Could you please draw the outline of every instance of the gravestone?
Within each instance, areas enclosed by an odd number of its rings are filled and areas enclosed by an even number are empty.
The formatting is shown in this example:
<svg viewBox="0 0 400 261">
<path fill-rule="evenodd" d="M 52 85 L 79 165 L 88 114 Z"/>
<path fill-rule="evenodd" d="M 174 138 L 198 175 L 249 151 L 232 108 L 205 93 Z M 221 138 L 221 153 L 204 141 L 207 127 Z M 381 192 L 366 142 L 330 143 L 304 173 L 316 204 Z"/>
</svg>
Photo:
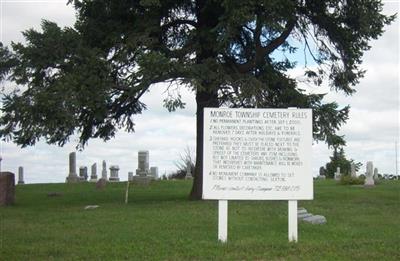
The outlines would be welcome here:
<svg viewBox="0 0 400 261">
<path fill-rule="evenodd" d="M 311 215 L 313 216 L 306 217 L 302 219 L 303 221 L 313 224 L 323 224 L 327 223 L 327 221 L 325 217 L 321 215 Z"/>
<path fill-rule="evenodd" d="M 136 169 L 136 175 L 141 176 L 147 176 L 149 173 L 149 151 L 139 151 L 138 154 L 138 169 Z"/>
<path fill-rule="evenodd" d="M 97 163 L 94 163 L 91 167 L 91 171 L 90 182 L 97 182 L 98 177 L 97 176 Z"/>
<path fill-rule="evenodd" d="M 66 179 L 66 182 L 71 183 L 79 182 L 80 180 L 76 172 L 76 152 L 73 152 L 69 154 L 69 173 Z"/>
<path fill-rule="evenodd" d="M 103 178 L 106 182 L 107 180 L 107 173 L 106 164 L 105 160 L 103 160 L 102 165 L 102 180 Z"/>
<path fill-rule="evenodd" d="M 375 181 L 378 180 L 378 176 L 379 172 L 378 174 L 378 168 L 374 168 L 374 171 L 373 178 Z"/>
<path fill-rule="evenodd" d="M 313 214 L 312 213 L 308 213 L 307 210 L 303 209 L 298 209 L 297 216 L 298 219 L 302 219 L 307 218 L 313 216 Z"/>
<path fill-rule="evenodd" d="M 23 168 L 21 165 L 18 169 L 18 184 L 24 184 Z"/>
<path fill-rule="evenodd" d="M 314 215 L 310 213 L 309 214 L 305 208 L 298 208 L 297 213 L 297 218 L 300 220 L 313 224 L 325 224 L 327 221 L 325 217 L 321 215 Z"/>
<path fill-rule="evenodd" d="M 128 181 L 132 181 L 133 179 L 133 172 L 128 172 Z"/>
<path fill-rule="evenodd" d="M 356 167 L 354 163 L 351 163 L 351 176 L 352 178 L 356 178 L 357 177 L 356 172 Z"/>
<path fill-rule="evenodd" d="M 341 167 L 337 167 L 337 169 L 335 173 L 334 177 L 336 181 L 339 181 L 341 177 L 340 168 Z"/>
<path fill-rule="evenodd" d="M 373 177 L 373 163 L 372 161 L 368 161 L 366 167 L 366 177 L 365 181 L 364 186 L 373 186 L 375 185 Z"/>
<path fill-rule="evenodd" d="M 191 164 L 192 163 L 188 162 L 186 168 L 186 174 L 185 179 L 193 179 L 193 177 L 191 171 Z"/>
<path fill-rule="evenodd" d="M 132 177 L 132 182 L 141 185 L 146 185 L 150 183 L 150 181 L 154 180 L 155 178 L 156 177 L 152 175 L 157 175 L 158 177 L 158 168 L 154 167 L 152 167 L 153 171 L 149 170 L 149 151 L 139 151 L 138 154 L 138 167 L 136 170 L 136 175 Z"/>
<path fill-rule="evenodd" d="M 96 182 L 96 189 L 101 190 L 102 190 L 106 187 L 107 181 L 107 180 L 102 178 L 100 179 Z"/>
<path fill-rule="evenodd" d="M 150 175 L 156 179 L 158 178 L 158 167 L 151 167 L 150 170 Z"/>
<path fill-rule="evenodd" d="M 15 177 L 14 173 L 8 172 L 0 172 L 0 206 L 5 206 L 14 204 L 15 200 Z"/>
<path fill-rule="evenodd" d="M 116 182 L 120 180 L 118 176 L 119 166 L 115 165 L 111 165 L 113 166 L 110 166 L 110 174 L 109 181 L 114 182 Z"/>
<path fill-rule="evenodd" d="M 85 166 L 81 166 L 79 169 L 79 175 L 80 181 L 86 181 L 88 177 L 87 171 L 87 167 Z"/>
</svg>

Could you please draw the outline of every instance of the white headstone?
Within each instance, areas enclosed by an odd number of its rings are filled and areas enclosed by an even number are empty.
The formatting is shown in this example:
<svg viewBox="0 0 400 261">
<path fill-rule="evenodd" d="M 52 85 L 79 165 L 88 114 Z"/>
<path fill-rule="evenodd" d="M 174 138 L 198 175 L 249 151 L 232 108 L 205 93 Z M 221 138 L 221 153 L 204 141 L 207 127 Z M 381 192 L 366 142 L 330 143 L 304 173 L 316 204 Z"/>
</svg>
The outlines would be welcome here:
<svg viewBox="0 0 400 261">
<path fill-rule="evenodd" d="M 133 179 L 133 172 L 128 172 L 128 181 L 132 181 Z"/>
<path fill-rule="evenodd" d="M 151 166 L 150 171 L 151 176 L 155 178 L 156 180 L 158 177 L 158 167 L 152 167 Z"/>
<path fill-rule="evenodd" d="M 356 172 L 356 167 L 354 163 L 351 163 L 351 176 L 352 178 L 356 178 L 357 177 Z"/>
<path fill-rule="evenodd" d="M 337 167 L 337 169 L 335 173 L 335 180 L 338 180 L 336 181 L 340 180 L 341 176 L 340 169 L 340 167 Z"/>
<path fill-rule="evenodd" d="M 149 151 L 139 151 L 138 154 L 138 169 L 136 169 L 136 175 L 142 176 L 146 176 L 149 175 Z"/>
<path fill-rule="evenodd" d="M 109 181 L 118 181 L 120 180 L 118 176 L 119 166 L 115 165 L 111 165 L 113 166 L 110 166 L 110 174 Z"/>
<path fill-rule="evenodd" d="M 18 184 L 24 184 L 24 173 L 23 168 L 21 165 L 18 169 Z"/>
<path fill-rule="evenodd" d="M 106 162 L 107 161 L 103 160 L 102 165 L 102 179 L 107 180 L 107 175 Z"/>
<path fill-rule="evenodd" d="M 375 185 L 373 177 L 373 163 L 372 161 L 368 161 L 366 167 L 366 177 L 364 185 L 367 186 L 373 186 Z"/>
<path fill-rule="evenodd" d="M 132 179 L 133 183 L 144 185 L 148 184 L 153 180 L 158 177 L 158 168 L 153 166 L 150 170 L 149 167 L 149 151 L 139 151 L 138 154 L 138 167 L 136 170 L 136 176 L 133 176 Z"/>
<path fill-rule="evenodd" d="M 374 180 L 378 180 L 378 176 L 379 172 L 378 173 L 378 168 L 374 168 L 374 173 L 373 178 Z"/>
</svg>

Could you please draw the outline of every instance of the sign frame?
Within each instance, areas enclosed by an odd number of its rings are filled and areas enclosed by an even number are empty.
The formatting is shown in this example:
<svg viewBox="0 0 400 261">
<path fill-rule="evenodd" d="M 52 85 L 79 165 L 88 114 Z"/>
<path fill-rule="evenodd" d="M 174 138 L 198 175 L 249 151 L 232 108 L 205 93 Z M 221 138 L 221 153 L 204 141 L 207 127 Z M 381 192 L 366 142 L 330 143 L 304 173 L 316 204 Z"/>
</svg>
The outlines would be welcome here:
<svg viewBox="0 0 400 261">
<path fill-rule="evenodd" d="M 247 109 L 241 108 L 237 109 L 223 108 L 204 108 L 203 135 L 203 199 L 210 200 L 218 200 L 218 240 L 224 243 L 227 241 L 228 221 L 228 200 L 288 200 L 288 237 L 289 241 L 297 242 L 298 238 L 297 200 L 312 200 L 314 192 L 313 189 L 313 179 L 311 169 L 312 126 L 312 109 L 299 109 L 295 108 L 281 109 Z M 296 148 L 296 153 L 307 153 L 307 157 L 301 157 L 295 162 L 301 162 L 301 168 L 297 168 L 296 174 L 299 179 L 301 175 L 305 175 L 306 181 L 300 184 L 306 185 L 304 193 L 295 193 L 289 190 L 274 196 L 274 194 L 268 193 L 265 195 L 261 194 L 253 195 L 249 194 L 250 189 L 245 193 L 230 193 L 226 194 L 227 190 L 222 190 L 223 193 L 218 193 L 210 194 L 209 187 L 210 179 L 210 172 L 212 177 L 217 170 L 210 170 L 210 166 L 209 149 L 213 136 L 210 136 L 210 131 L 215 129 L 211 123 L 218 123 L 218 121 L 210 121 L 210 113 L 212 110 L 221 112 L 213 115 L 219 115 L 223 117 L 236 118 L 231 115 L 238 116 L 242 115 L 260 117 L 260 114 L 250 114 L 253 112 L 271 112 L 264 115 L 283 117 L 290 117 L 292 115 L 307 119 L 306 121 L 297 121 L 300 125 L 300 137 L 298 144 L 301 148 Z M 291 167 L 276 167 L 275 163 L 275 169 L 287 171 Z M 240 189 L 245 186 L 229 186 L 226 188 L 235 188 Z M 233 118 L 232 123 L 243 123 L 234 119 Z M 228 135 L 232 133 L 228 131 L 222 134 Z M 242 114 L 239 112 L 250 112 L 246 114 Z M 221 145 L 218 149 L 225 148 Z M 220 139 L 225 141 L 230 139 Z M 263 140 L 262 137 L 257 140 Z M 231 172 L 236 174 L 240 172 Z M 250 133 L 254 135 L 254 131 Z M 270 121 L 275 124 L 275 121 Z M 238 112 L 238 114 L 232 112 Z"/>
<path fill-rule="evenodd" d="M 282 109 L 204 108 L 203 170 L 203 199 L 226 200 L 313 200 L 313 178 L 311 168 L 312 126 L 312 109 Z M 299 140 L 297 147 L 274 147 L 262 148 L 261 145 L 255 147 L 243 146 L 243 144 L 266 144 L 268 140 Z M 276 164 L 268 166 L 261 165 L 254 166 L 244 165 L 250 156 L 242 156 L 242 154 L 249 154 L 258 155 L 250 158 L 264 159 L 251 162 L 259 164 L 265 162 L 269 164 Z M 286 128 L 295 130 L 296 135 L 289 138 L 276 135 L 283 133 L 294 133 L 294 131 L 265 131 L 271 127 L 279 129 Z M 282 155 L 281 160 L 276 162 L 271 162 L 272 157 L 259 155 L 268 153 Z M 264 119 L 263 114 L 272 117 L 267 120 L 274 123 L 269 127 L 259 121 Z M 266 152 L 271 149 L 295 150 L 298 152 Z M 228 162 L 239 162 L 239 166 L 223 164 L 216 166 L 215 162 L 219 163 Z M 254 128 L 260 131 L 247 131 L 253 135 L 249 135 L 241 129 Z M 251 121 L 243 117 L 236 117 L 235 113 L 252 117 Z M 249 140 L 262 140 L 262 142 L 245 142 Z M 297 122 L 287 127 L 286 122 Z M 259 133 L 275 133 L 275 135 L 264 135 Z M 283 159 L 294 159 L 297 161 L 288 162 Z M 254 125 L 248 124 L 246 122 L 259 122 Z M 278 167 L 278 163 L 288 165 Z M 294 166 L 288 164 L 301 164 L 301 166 Z M 259 168 L 258 170 L 251 170 L 250 167 Z M 232 140 L 240 140 L 243 142 L 232 142 Z M 293 118 L 292 115 L 305 118 Z M 250 151 L 258 149 L 266 151 Z M 229 160 L 238 158 L 242 160 Z M 256 112 L 259 117 L 254 117 Z M 285 122 L 279 125 L 279 121 Z M 251 181 L 243 181 L 243 178 Z M 237 148 L 231 144 L 238 145 Z M 278 145 L 278 141 L 273 143 Z M 257 179 L 262 181 L 253 181 Z"/>
</svg>

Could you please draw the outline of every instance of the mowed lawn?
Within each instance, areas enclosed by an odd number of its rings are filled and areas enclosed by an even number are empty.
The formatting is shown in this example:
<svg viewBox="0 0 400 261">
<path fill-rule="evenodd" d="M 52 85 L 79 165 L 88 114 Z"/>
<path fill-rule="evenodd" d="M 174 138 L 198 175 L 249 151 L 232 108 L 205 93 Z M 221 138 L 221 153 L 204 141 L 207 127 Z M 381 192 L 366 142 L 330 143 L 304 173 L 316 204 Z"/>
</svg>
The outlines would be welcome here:
<svg viewBox="0 0 400 261">
<path fill-rule="evenodd" d="M 289 243 L 287 237 L 287 201 L 229 201 L 229 218 L 228 241 L 225 245 L 217 242 L 217 201 L 187 201 L 192 181 L 157 181 L 146 187 L 131 185 L 128 204 L 124 203 L 126 182 L 116 183 L 108 183 L 105 191 L 97 191 L 93 183 L 67 184 L 44 184 L 18 185 L 16 191 L 16 204 L 11 207 L 0 207 L 0 260 L 400 260 L 400 181 L 386 181 L 373 188 L 368 188 L 337 185 L 333 180 L 315 181 L 314 201 L 299 201 L 299 207 L 305 207 L 310 213 L 324 215 L 329 223 L 322 225 L 315 225 L 299 222 L 299 243 Z M 63 196 L 55 197 L 47 197 L 48 192 L 60 192 Z M 100 205 L 98 209 L 84 210 L 85 205 Z"/>
</svg>

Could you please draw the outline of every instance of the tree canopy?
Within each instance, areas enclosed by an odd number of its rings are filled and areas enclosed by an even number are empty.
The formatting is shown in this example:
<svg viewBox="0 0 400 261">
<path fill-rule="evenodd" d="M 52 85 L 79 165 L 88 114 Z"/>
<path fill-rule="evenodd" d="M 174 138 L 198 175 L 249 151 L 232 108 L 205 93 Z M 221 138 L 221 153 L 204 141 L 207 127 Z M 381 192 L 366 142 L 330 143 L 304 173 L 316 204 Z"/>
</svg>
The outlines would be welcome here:
<svg viewBox="0 0 400 261">
<path fill-rule="evenodd" d="M 134 116 L 147 108 L 140 100 L 154 83 L 167 82 L 189 88 L 195 92 L 197 105 L 197 128 L 196 169 L 193 196 L 201 196 L 202 168 L 203 108 L 224 106 L 235 107 L 281 108 L 290 107 L 313 108 L 313 139 L 326 142 L 330 146 L 344 143 L 343 137 L 337 135 L 337 131 L 348 118 L 349 107 L 339 108 L 337 103 L 323 103 L 324 94 L 310 94 L 299 88 L 295 79 L 290 76 L 288 71 L 296 66 L 296 61 L 306 68 L 305 75 L 309 81 L 317 85 L 327 82 L 333 90 L 349 95 L 354 93 L 354 87 L 365 72 L 360 67 L 364 52 L 370 48 L 369 42 L 382 34 L 384 26 L 391 23 L 395 17 L 382 15 L 382 1 L 369 0 L 194 0 L 70 0 L 76 11 L 76 23 L 71 27 L 60 28 L 55 22 L 43 21 L 41 32 L 31 29 L 24 32 L 26 43 L 12 43 L 10 48 L 0 45 L 0 80 L 10 80 L 18 86 L 13 92 L 2 97 L 3 104 L 0 122 L 0 136 L 22 146 L 34 145 L 40 138 L 51 144 L 64 145 L 72 134 L 79 134 L 79 145 L 84 146 L 90 138 L 110 139 L 120 127 L 134 132 Z M 167 97 L 164 101 L 165 108 L 172 111 L 185 106 L 178 94 Z M 296 54 L 304 59 L 292 59 L 290 54 Z M 278 53 L 284 54 L 280 59 Z"/>
</svg>

